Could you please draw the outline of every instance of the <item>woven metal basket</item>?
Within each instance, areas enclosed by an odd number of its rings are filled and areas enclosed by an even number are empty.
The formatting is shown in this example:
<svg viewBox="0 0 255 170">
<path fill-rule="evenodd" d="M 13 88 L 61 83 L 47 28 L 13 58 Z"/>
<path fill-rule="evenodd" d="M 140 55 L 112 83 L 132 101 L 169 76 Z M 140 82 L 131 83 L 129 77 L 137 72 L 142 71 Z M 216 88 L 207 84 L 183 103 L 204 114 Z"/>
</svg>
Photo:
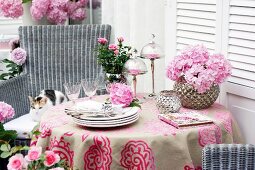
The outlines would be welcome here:
<svg viewBox="0 0 255 170">
<path fill-rule="evenodd" d="M 200 110 L 198 109 L 204 109 L 209 107 L 215 102 L 218 97 L 220 90 L 219 86 L 218 85 L 214 85 L 208 90 L 204 93 L 201 94 L 196 91 L 193 87 L 193 86 L 185 82 L 175 82 L 173 89 L 177 92 L 181 100 L 182 106 L 187 108 Z"/>
</svg>

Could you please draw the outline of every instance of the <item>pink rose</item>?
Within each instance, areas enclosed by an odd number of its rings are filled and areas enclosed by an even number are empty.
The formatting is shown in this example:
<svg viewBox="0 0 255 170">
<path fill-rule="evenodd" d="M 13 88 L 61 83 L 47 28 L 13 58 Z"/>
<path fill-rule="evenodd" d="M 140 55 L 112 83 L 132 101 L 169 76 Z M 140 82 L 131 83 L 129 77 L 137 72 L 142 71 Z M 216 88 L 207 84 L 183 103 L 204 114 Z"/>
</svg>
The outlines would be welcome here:
<svg viewBox="0 0 255 170">
<path fill-rule="evenodd" d="M 116 55 L 120 54 L 119 53 L 119 50 L 115 50 L 114 53 Z"/>
<path fill-rule="evenodd" d="M 105 38 L 98 38 L 98 42 L 103 45 L 104 45 L 109 41 Z"/>
<path fill-rule="evenodd" d="M 22 168 L 26 168 L 27 166 L 27 164 L 22 154 L 17 154 L 13 156 L 9 159 L 9 162 L 7 166 L 8 170 L 22 170 Z"/>
<path fill-rule="evenodd" d="M 39 159 L 41 155 L 42 151 L 42 147 L 37 147 L 33 146 L 29 148 L 31 149 L 28 151 L 28 155 L 26 156 L 25 157 L 27 161 L 34 161 Z"/>
<path fill-rule="evenodd" d="M 120 104 L 125 106 L 129 106 L 130 104 L 133 100 L 132 91 L 130 87 L 124 84 L 118 83 L 116 83 L 111 85 L 109 90 L 110 92 L 110 98 L 112 103 L 115 104 Z"/>
<path fill-rule="evenodd" d="M 109 50 L 115 51 L 116 49 L 117 51 L 117 46 L 114 44 L 110 44 L 109 46 Z"/>
<path fill-rule="evenodd" d="M 118 42 L 123 42 L 124 40 L 124 38 L 123 37 L 119 37 L 117 38 Z"/>
<path fill-rule="evenodd" d="M 64 170 L 64 168 L 56 167 L 58 168 L 52 168 L 48 170 Z"/>
<path fill-rule="evenodd" d="M 4 102 L 0 102 L 0 122 L 4 122 L 3 121 L 8 118 L 12 118 L 15 114 L 15 112 L 12 106 Z"/>
<path fill-rule="evenodd" d="M 44 165 L 48 167 L 52 166 L 60 161 L 60 158 L 58 154 L 56 154 L 52 151 L 45 151 L 45 158 Z"/>
<path fill-rule="evenodd" d="M 26 58 L 27 54 L 25 50 L 21 48 L 18 48 L 14 49 L 11 53 L 11 60 L 15 63 L 19 65 L 21 65 L 25 63 Z"/>
</svg>

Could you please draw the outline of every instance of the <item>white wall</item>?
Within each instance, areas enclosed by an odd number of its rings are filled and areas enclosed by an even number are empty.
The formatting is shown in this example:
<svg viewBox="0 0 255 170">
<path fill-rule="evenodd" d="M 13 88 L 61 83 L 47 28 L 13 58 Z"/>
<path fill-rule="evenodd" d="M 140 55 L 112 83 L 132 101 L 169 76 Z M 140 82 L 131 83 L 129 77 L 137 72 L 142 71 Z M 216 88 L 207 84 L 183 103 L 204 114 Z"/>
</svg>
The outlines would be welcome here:
<svg viewBox="0 0 255 170">
<path fill-rule="evenodd" d="M 113 29 L 114 34 L 112 35 L 112 39 L 119 36 L 123 36 L 128 44 L 140 51 L 145 44 L 149 43 L 151 37 L 151 33 L 154 33 L 156 36 L 156 41 L 163 49 L 165 51 L 164 47 L 165 43 L 165 1 L 163 0 L 128 0 L 109 0 L 103 1 L 102 10 L 102 23 L 111 25 Z M 155 89 L 157 93 L 165 88 L 165 61 L 166 60 L 163 59 L 155 61 Z M 148 73 L 142 76 L 138 76 L 137 84 L 137 88 L 138 92 L 152 92 L 151 83 L 151 74 L 150 61 L 145 61 L 148 69 Z"/>
</svg>

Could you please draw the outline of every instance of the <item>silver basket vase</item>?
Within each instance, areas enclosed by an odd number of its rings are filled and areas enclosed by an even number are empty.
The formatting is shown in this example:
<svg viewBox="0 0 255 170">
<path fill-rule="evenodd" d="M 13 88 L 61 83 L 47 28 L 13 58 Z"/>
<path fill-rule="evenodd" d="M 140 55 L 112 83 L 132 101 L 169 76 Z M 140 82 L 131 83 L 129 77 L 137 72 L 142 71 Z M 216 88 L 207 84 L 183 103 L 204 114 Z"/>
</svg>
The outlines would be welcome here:
<svg viewBox="0 0 255 170">
<path fill-rule="evenodd" d="M 177 92 L 180 98 L 182 106 L 186 108 L 195 109 L 197 110 L 209 108 L 217 99 L 219 95 L 220 91 L 219 85 L 212 85 L 211 88 L 204 93 L 198 93 L 197 90 L 194 89 L 193 86 L 183 81 L 181 82 L 175 82 L 173 89 Z"/>
</svg>

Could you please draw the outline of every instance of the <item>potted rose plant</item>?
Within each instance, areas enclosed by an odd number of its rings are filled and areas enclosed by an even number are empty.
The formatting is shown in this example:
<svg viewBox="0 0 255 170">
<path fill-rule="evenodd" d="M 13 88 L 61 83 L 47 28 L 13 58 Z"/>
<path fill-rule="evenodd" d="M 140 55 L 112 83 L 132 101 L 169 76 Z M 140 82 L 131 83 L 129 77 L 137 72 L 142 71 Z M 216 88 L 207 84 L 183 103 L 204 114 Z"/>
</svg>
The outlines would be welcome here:
<svg viewBox="0 0 255 170">
<path fill-rule="evenodd" d="M 125 82 L 126 81 L 122 73 L 125 62 L 130 58 L 131 48 L 132 47 L 123 45 L 124 38 L 123 37 L 119 37 L 118 39 L 117 37 L 118 43 L 116 44 L 112 44 L 108 45 L 108 40 L 104 38 L 98 38 L 98 42 L 99 44 L 97 48 L 98 56 L 98 61 L 102 66 L 105 72 L 106 72 L 106 76 L 110 82 Z"/>
<path fill-rule="evenodd" d="M 189 46 L 181 52 L 181 54 L 175 57 L 169 64 L 167 68 L 166 74 L 168 78 L 175 81 L 174 90 L 176 90 L 179 95 L 181 99 L 182 106 L 185 107 L 195 109 L 203 109 L 208 107 L 214 103 L 218 96 L 220 91 L 219 86 L 227 77 L 231 75 L 231 65 L 229 61 L 221 54 L 216 54 L 210 55 L 206 47 L 202 45 L 197 45 L 193 46 Z"/>
</svg>

